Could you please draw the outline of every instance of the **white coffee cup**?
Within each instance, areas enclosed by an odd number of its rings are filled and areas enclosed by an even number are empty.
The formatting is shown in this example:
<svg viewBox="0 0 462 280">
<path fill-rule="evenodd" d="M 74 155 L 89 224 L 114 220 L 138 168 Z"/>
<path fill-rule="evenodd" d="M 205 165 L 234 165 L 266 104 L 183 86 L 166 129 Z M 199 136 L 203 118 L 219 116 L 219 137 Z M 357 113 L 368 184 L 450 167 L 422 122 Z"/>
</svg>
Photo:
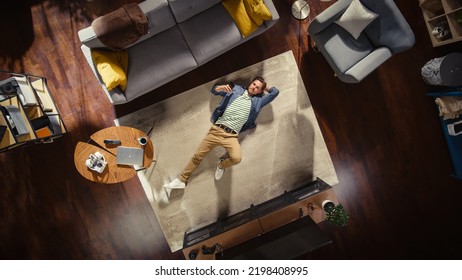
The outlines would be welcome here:
<svg viewBox="0 0 462 280">
<path fill-rule="evenodd" d="M 148 143 L 148 139 L 145 137 L 139 137 L 138 140 L 139 143 L 141 143 L 139 144 L 143 146 L 147 144 Z"/>
</svg>

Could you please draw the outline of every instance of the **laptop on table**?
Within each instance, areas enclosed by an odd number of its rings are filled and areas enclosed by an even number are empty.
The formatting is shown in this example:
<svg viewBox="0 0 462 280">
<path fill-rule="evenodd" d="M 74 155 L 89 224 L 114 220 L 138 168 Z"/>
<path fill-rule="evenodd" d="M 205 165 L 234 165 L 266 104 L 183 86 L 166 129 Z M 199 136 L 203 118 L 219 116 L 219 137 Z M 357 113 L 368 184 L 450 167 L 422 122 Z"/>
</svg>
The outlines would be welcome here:
<svg viewBox="0 0 462 280">
<path fill-rule="evenodd" d="M 118 146 L 117 149 L 117 164 L 126 165 L 132 165 L 143 166 L 144 154 L 144 149 L 135 147 Z"/>
</svg>

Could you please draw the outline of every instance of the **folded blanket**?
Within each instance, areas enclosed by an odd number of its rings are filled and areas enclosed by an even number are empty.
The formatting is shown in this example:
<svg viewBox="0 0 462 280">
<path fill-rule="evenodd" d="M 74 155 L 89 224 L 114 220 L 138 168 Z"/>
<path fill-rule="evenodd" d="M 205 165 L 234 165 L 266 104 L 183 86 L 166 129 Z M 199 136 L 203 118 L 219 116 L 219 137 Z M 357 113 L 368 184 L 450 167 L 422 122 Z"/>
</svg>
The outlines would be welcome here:
<svg viewBox="0 0 462 280">
<path fill-rule="evenodd" d="M 443 96 L 445 97 L 440 97 L 435 99 L 435 103 L 439 106 L 439 115 L 443 117 L 444 120 L 449 119 L 453 119 L 459 117 L 462 111 L 462 97 L 448 96 Z"/>
<path fill-rule="evenodd" d="M 99 17 L 92 22 L 92 26 L 99 40 L 107 47 L 118 51 L 123 49 L 134 43 L 142 36 L 148 33 L 148 19 L 136 2 L 124 6 L 106 15 Z"/>
</svg>

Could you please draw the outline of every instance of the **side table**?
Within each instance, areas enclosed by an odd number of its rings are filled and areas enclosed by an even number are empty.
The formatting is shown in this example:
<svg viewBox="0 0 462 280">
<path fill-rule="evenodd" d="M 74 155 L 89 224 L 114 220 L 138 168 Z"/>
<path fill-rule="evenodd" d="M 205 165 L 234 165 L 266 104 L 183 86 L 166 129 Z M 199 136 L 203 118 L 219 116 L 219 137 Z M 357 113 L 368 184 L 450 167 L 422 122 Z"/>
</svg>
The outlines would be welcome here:
<svg viewBox="0 0 462 280">
<path fill-rule="evenodd" d="M 74 152 L 74 161 L 76 168 L 81 175 L 87 179 L 95 182 L 107 184 L 117 183 L 125 181 L 131 178 L 137 173 L 133 166 L 125 165 L 117 165 L 117 145 L 106 145 L 104 142 L 105 139 L 115 139 L 120 140 L 122 146 L 133 147 L 144 147 L 144 163 L 142 169 L 147 168 L 152 164 L 154 155 L 154 149 L 153 144 L 149 137 L 143 132 L 135 128 L 120 126 L 116 126 L 103 129 L 90 136 L 90 139 L 96 143 L 96 145 L 83 142 L 78 142 Z M 107 165 L 104 171 L 100 173 L 91 170 L 84 164 L 90 154 L 94 154 L 96 152 L 100 152 L 106 158 Z M 138 141 L 138 137 L 146 137 L 148 141 L 147 145 L 141 146 Z"/>
<path fill-rule="evenodd" d="M 293 2 L 291 10 L 294 17 L 299 20 L 303 20 L 307 18 L 309 16 L 310 12 L 310 7 L 308 2 L 304 0 L 295 0 L 297 1 Z"/>
<path fill-rule="evenodd" d="M 151 164 L 153 159 L 154 151 L 152 142 L 148 136 L 143 132 L 137 129 L 131 127 L 121 126 L 115 126 L 100 130 L 90 136 L 90 139 L 106 150 L 115 155 L 117 154 L 117 145 L 106 145 L 104 142 L 105 139 L 116 139 L 121 141 L 121 146 L 134 147 L 144 147 L 144 163 L 143 168 L 148 168 Z M 144 146 L 141 146 L 137 140 L 141 137 L 145 137 L 148 139 L 148 143 Z"/>
</svg>

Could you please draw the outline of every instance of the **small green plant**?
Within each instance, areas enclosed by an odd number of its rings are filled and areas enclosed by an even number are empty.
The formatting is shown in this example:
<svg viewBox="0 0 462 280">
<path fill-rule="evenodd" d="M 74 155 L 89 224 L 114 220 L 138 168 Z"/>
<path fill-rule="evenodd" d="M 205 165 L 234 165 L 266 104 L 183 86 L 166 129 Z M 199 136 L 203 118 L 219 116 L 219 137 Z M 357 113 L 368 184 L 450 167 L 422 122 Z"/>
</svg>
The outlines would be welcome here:
<svg viewBox="0 0 462 280">
<path fill-rule="evenodd" d="M 325 209 L 326 213 L 326 221 L 327 221 L 334 224 L 342 226 L 346 226 L 348 222 L 349 218 L 349 217 L 344 208 L 342 204 L 340 204 L 334 205 L 330 205 Z"/>
</svg>

